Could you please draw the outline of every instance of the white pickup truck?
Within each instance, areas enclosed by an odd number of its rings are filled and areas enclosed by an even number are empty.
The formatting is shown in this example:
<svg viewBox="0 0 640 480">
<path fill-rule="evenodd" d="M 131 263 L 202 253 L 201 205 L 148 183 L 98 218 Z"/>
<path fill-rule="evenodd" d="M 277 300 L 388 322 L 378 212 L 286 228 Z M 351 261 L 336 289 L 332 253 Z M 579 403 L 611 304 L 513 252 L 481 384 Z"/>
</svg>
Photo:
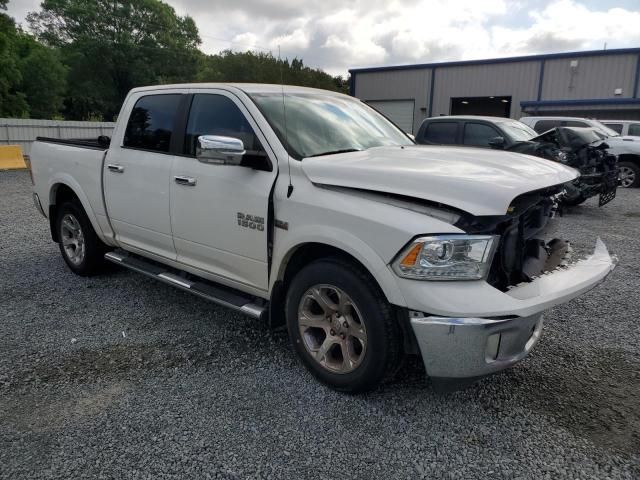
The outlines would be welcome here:
<svg viewBox="0 0 640 480">
<path fill-rule="evenodd" d="M 80 275 L 95 274 L 105 259 L 279 327 L 286 324 L 293 348 L 305 366 L 321 381 L 340 391 L 360 392 L 372 388 L 393 374 L 405 354 L 421 354 L 428 374 L 436 380 L 474 378 L 504 369 L 525 357 L 541 335 L 543 311 L 592 289 L 612 271 L 616 263 L 599 240 L 592 256 L 568 264 L 571 249 L 567 241 L 545 238 L 544 229 L 553 214 L 555 196 L 578 174 L 573 169 L 539 158 L 492 150 L 417 145 L 391 122 L 359 100 L 340 94 L 308 88 L 244 84 L 190 84 L 132 89 L 124 104 L 111 139 L 101 137 L 98 141 L 39 139 L 33 147 L 31 163 L 35 206 L 50 220 L 52 236 L 70 270 Z"/>
</svg>

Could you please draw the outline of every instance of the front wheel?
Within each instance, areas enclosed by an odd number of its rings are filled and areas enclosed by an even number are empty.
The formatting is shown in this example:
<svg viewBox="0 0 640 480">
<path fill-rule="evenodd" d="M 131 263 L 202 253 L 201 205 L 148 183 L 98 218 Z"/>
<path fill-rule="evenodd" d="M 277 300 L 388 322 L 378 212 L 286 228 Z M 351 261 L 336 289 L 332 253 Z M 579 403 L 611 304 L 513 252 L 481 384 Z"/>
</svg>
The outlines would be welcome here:
<svg viewBox="0 0 640 480">
<path fill-rule="evenodd" d="M 323 259 L 306 266 L 294 278 L 289 289 L 286 302 L 287 325 L 290 339 L 294 350 L 308 370 L 318 379 L 336 390 L 353 393 L 371 390 L 393 374 L 401 356 L 401 334 L 392 309 L 371 277 L 357 266 L 339 259 Z"/>
<path fill-rule="evenodd" d="M 640 167 L 635 163 L 626 161 L 622 161 L 618 163 L 619 171 L 618 176 L 619 178 L 620 186 L 624 188 L 629 188 L 636 187 L 640 186 Z"/>
</svg>

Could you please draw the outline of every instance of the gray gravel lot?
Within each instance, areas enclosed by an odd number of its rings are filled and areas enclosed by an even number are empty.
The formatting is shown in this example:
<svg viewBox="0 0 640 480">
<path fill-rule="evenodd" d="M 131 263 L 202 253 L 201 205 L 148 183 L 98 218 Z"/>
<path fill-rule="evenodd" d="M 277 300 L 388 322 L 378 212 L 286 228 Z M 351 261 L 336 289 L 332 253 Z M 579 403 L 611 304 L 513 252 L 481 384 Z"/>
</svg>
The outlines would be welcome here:
<svg viewBox="0 0 640 480">
<path fill-rule="evenodd" d="M 295 360 L 282 333 L 269 333 L 263 325 L 137 274 L 117 270 L 89 279 L 74 276 L 64 265 L 56 245 L 50 241 L 47 222 L 33 208 L 27 172 L 0 172 L 0 478 L 325 478 L 402 479 L 406 478 L 593 479 L 640 478 L 640 330 L 638 326 L 640 275 L 640 190 L 623 190 L 612 204 L 600 209 L 593 200 L 566 213 L 558 230 L 564 237 L 575 241 L 578 252 L 589 250 L 598 234 L 620 258 L 620 265 L 604 285 L 584 296 L 548 313 L 542 340 L 531 356 L 511 370 L 485 379 L 459 393 L 435 394 L 417 361 L 407 366 L 396 382 L 368 395 L 354 397 L 333 392 L 315 382 Z"/>
</svg>

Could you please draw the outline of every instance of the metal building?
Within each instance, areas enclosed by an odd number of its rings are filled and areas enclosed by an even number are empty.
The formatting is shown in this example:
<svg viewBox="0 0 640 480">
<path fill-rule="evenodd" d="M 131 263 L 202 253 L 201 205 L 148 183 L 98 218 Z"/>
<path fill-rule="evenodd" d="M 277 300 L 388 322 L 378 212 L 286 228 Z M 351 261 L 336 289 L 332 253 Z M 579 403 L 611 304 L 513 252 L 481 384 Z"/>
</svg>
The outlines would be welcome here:
<svg viewBox="0 0 640 480">
<path fill-rule="evenodd" d="M 640 119 L 640 48 L 561 53 L 495 59 L 351 69 L 351 94 L 365 101 L 386 115 L 407 132 L 415 133 L 423 119 L 432 116 L 456 114 L 505 116 L 517 119 L 526 115 L 560 115 L 610 119 Z"/>
</svg>

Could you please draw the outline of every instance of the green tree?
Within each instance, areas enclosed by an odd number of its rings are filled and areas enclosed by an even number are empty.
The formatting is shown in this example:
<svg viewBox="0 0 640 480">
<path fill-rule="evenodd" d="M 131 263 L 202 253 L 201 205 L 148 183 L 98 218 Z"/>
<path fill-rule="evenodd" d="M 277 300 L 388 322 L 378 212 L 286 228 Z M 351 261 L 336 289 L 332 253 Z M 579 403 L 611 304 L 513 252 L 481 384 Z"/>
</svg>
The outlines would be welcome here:
<svg viewBox="0 0 640 480">
<path fill-rule="evenodd" d="M 6 10 L 8 0 L 0 0 L 0 116 L 9 117 L 25 117 L 28 113 L 28 106 L 25 99 L 25 95 L 20 91 L 20 86 L 22 78 L 21 73 L 18 67 L 18 61 L 15 43 L 17 32 L 13 19 L 1 11 Z"/>
<path fill-rule="evenodd" d="M 348 84 L 340 77 L 334 77 L 319 69 L 315 69 L 305 66 L 302 59 L 295 58 L 291 61 L 274 57 L 271 53 L 261 52 L 243 52 L 223 51 L 218 55 L 201 56 L 197 80 L 209 82 L 247 82 L 284 84 L 306 86 L 338 91 L 348 94 Z"/>
<path fill-rule="evenodd" d="M 12 19 L 4 13 L 0 13 L 0 116 L 46 118 L 51 118 L 60 114 L 66 82 L 66 71 L 56 51 L 37 42 L 35 38 L 16 27 Z M 7 0 L 0 0 L 0 9 L 6 9 Z"/>
<path fill-rule="evenodd" d="M 197 48 L 200 43 L 197 29 L 191 17 L 179 17 L 172 7 L 159 0 L 44 0 L 39 11 L 28 14 L 28 23 L 38 38 L 46 44 L 60 49 L 63 60 L 69 68 L 69 85 L 65 106 L 68 117 L 82 119 L 99 116 L 110 120 L 117 114 L 128 91 L 136 86 L 184 81 L 192 81 L 196 76 L 198 59 L 201 55 Z"/>
<path fill-rule="evenodd" d="M 58 51 L 40 44 L 34 37 L 21 32 L 17 38 L 17 46 L 19 58 L 18 65 L 22 79 L 20 89 L 24 96 L 29 108 L 29 117 L 34 118 L 49 119 L 61 115 L 67 82 L 67 68 L 63 65 Z"/>
</svg>

